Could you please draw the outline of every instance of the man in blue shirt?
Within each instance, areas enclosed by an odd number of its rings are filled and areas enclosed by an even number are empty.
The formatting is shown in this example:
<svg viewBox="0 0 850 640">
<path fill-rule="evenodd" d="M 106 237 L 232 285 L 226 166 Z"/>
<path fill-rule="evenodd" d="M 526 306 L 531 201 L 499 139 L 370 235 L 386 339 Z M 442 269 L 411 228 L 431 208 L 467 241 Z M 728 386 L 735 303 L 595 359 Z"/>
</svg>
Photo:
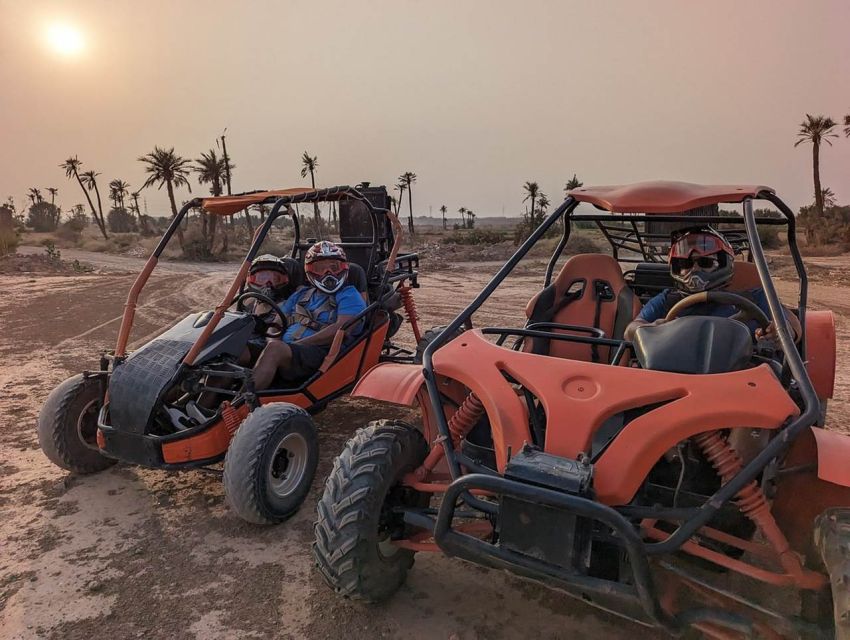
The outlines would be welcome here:
<svg viewBox="0 0 850 640">
<path fill-rule="evenodd" d="M 299 288 L 283 303 L 282 310 L 289 321 L 281 340 L 268 341 L 253 369 L 255 389 L 260 390 L 269 388 L 277 374 L 283 381 L 294 381 L 305 378 L 317 371 L 327 355 L 331 344 L 337 332 L 344 324 L 367 308 L 364 299 L 355 287 L 347 283 L 349 268 L 347 257 L 342 249 L 332 242 L 322 240 L 311 247 L 305 257 L 305 272 L 309 284 Z M 358 332 L 361 327 L 355 326 L 348 330 L 349 336 Z"/>
<path fill-rule="evenodd" d="M 679 301 L 690 295 L 704 291 L 722 289 L 729 285 L 734 272 L 734 250 L 727 240 L 710 226 L 685 229 L 674 233 L 672 238 L 669 259 L 671 275 L 676 284 L 676 289 L 666 289 L 648 301 L 636 319 L 625 328 L 624 336 L 626 340 L 633 340 L 637 329 L 642 326 L 663 324 L 670 309 Z M 693 315 L 730 317 L 739 311 L 735 306 L 710 303 L 702 303 L 683 310 L 682 315 Z M 770 312 L 763 289 L 756 288 L 736 293 L 753 301 L 769 318 Z M 772 322 L 764 332 L 751 319 L 748 323 L 756 338 L 776 339 L 776 329 Z M 801 334 L 799 322 L 794 314 L 785 313 L 796 340 Z"/>
</svg>

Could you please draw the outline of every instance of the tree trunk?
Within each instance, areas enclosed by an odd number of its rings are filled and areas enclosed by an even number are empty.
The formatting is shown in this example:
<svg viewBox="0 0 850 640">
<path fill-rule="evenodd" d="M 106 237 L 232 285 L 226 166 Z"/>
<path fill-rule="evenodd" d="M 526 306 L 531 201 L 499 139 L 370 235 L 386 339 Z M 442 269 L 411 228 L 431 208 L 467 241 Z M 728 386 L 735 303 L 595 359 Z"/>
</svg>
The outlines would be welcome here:
<svg viewBox="0 0 850 640">
<path fill-rule="evenodd" d="M 823 196 L 819 172 L 819 144 L 813 141 L 813 178 L 815 194 L 815 203 L 816 215 L 814 220 L 811 220 L 811 233 L 807 232 L 807 241 L 814 241 L 821 237 L 820 228 L 824 221 L 824 209 Z"/>
<path fill-rule="evenodd" d="M 321 218 L 318 203 L 314 202 L 313 204 L 314 208 L 314 219 L 316 227 L 316 237 L 320 239 L 322 238 L 321 227 Z M 310 171 L 312 189 L 315 191 L 315 184 L 314 173 L 312 169 Z"/>
<path fill-rule="evenodd" d="M 408 223 L 409 229 L 411 236 L 415 235 L 414 223 L 413 219 L 412 206 L 412 187 L 409 183 L 408 186 L 409 211 L 409 219 Z"/>
<path fill-rule="evenodd" d="M 74 174 L 90 206 L 92 214 L 104 238 L 105 239 L 109 239 L 105 227 L 101 223 L 99 219 L 95 210 L 94 205 L 92 201 L 88 192 L 82 182 L 76 170 L 74 170 Z"/>
<path fill-rule="evenodd" d="M 172 219 L 176 218 L 178 214 L 173 188 L 172 181 L 166 180 L 167 192 L 169 199 L 172 212 Z M 177 225 L 176 233 L 177 233 L 179 245 L 182 252 L 184 249 L 184 237 L 181 225 Z"/>
<path fill-rule="evenodd" d="M 246 225 L 249 235 L 249 243 L 253 237 L 254 233 L 253 227 L 249 211 L 249 210 L 246 206 L 245 213 L 245 217 Z"/>
<path fill-rule="evenodd" d="M 95 191 L 98 205 L 99 216 L 100 220 L 101 228 L 103 231 L 105 238 L 106 236 L 106 223 L 104 215 L 102 209 L 102 203 L 96 181 L 93 181 Z"/>
<path fill-rule="evenodd" d="M 445 214 L 446 213 L 442 213 L 442 220 L 443 230 L 446 230 L 447 228 L 447 224 Z"/>
<path fill-rule="evenodd" d="M 207 214 L 209 221 L 208 251 L 210 255 L 213 255 L 214 246 L 218 215 L 214 214 Z"/>
</svg>

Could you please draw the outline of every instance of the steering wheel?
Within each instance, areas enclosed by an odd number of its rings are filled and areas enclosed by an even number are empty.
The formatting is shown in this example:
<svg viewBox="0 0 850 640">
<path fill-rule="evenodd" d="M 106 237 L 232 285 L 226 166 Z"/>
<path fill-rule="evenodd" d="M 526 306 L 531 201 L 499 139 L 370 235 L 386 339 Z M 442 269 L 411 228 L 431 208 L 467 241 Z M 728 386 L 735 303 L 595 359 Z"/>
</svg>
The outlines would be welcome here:
<svg viewBox="0 0 850 640">
<path fill-rule="evenodd" d="M 275 312 L 281 321 L 281 333 L 287 328 L 288 322 L 286 316 L 276 303 L 271 298 L 264 294 L 253 290 L 248 290 L 238 296 L 231 305 L 236 304 L 238 311 L 245 312 L 243 301 L 249 298 L 253 298 L 269 306 L 273 312 Z M 259 316 L 254 316 L 258 321 L 262 321 Z M 269 326 L 266 326 L 266 334 L 268 335 Z"/>
<path fill-rule="evenodd" d="M 771 321 L 761 308 L 752 301 L 738 294 L 725 291 L 703 291 L 686 297 L 674 305 L 668 312 L 665 318 L 668 322 L 679 317 L 683 311 L 696 305 L 706 303 L 734 306 L 739 311 L 731 317 L 742 322 L 752 319 L 764 330 L 768 327 Z"/>
</svg>

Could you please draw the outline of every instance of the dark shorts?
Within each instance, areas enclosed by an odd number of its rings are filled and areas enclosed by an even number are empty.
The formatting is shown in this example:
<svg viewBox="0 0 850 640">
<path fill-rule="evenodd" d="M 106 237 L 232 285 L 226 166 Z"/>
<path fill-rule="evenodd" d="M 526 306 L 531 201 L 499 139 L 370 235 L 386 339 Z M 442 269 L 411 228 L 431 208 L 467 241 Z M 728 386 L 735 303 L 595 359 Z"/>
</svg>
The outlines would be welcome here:
<svg viewBox="0 0 850 640">
<path fill-rule="evenodd" d="M 285 371 L 283 371 L 278 374 L 281 379 L 285 381 L 289 381 L 302 380 L 309 377 L 317 371 L 323 362 L 329 351 L 329 346 L 308 345 L 296 344 L 289 344 L 292 354 L 292 362 L 290 367 Z"/>
</svg>

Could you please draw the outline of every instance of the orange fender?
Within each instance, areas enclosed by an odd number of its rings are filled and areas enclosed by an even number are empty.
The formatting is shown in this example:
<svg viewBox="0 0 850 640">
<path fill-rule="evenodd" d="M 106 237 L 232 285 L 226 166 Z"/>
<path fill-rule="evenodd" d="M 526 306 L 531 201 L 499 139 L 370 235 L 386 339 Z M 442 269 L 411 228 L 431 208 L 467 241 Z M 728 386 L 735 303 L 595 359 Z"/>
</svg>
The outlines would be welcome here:
<svg viewBox="0 0 850 640">
<path fill-rule="evenodd" d="M 822 399 L 833 398 L 836 363 L 836 335 L 833 311 L 824 310 L 806 312 L 806 351 L 807 361 L 806 366 L 813 385 L 819 398 Z"/>
<path fill-rule="evenodd" d="M 380 363 L 370 369 L 355 386 L 351 393 L 352 397 L 364 397 L 405 406 L 412 406 L 420 388 L 425 383 L 421 365 L 393 363 Z"/>
<path fill-rule="evenodd" d="M 820 428 L 812 427 L 811 430 L 815 437 L 817 452 L 817 470 L 819 479 L 846 487 L 850 487 L 850 466 L 848 462 L 850 458 L 850 436 Z"/>
</svg>

